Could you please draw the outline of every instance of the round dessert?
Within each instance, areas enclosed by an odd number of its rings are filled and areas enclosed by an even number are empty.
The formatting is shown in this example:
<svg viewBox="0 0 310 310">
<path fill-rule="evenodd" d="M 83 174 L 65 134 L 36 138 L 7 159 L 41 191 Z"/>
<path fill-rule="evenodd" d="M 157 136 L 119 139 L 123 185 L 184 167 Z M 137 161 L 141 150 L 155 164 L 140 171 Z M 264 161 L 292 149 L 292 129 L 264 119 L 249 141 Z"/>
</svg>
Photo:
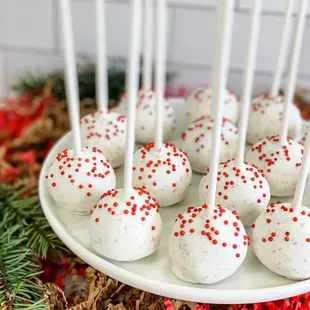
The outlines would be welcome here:
<svg viewBox="0 0 310 310">
<path fill-rule="evenodd" d="M 199 88 L 190 94 L 185 103 L 185 117 L 187 124 L 191 124 L 195 120 L 203 116 L 212 116 L 213 92 L 211 87 L 206 86 Z M 239 103 L 237 98 L 235 94 L 230 90 L 226 89 L 225 96 L 225 101 L 223 111 L 223 116 L 229 120 L 234 124 L 236 124 L 238 120 L 239 114 Z"/>
<path fill-rule="evenodd" d="M 109 163 L 102 154 L 101 150 L 94 147 L 91 149 L 82 149 L 82 157 L 75 157 L 75 150 L 65 150 L 57 155 L 55 160 L 50 167 L 47 175 L 45 176 L 49 193 L 57 203 L 59 205 L 69 212 L 82 215 L 89 214 L 94 205 L 98 202 L 102 193 L 108 190 L 116 188 L 116 181 L 114 171 Z"/>
<path fill-rule="evenodd" d="M 110 161 L 111 165 L 115 168 L 123 164 L 124 158 L 126 139 L 126 117 L 120 114 L 109 110 L 107 111 L 99 111 L 86 116 L 81 119 L 81 133 L 82 145 L 91 147 L 95 146 L 100 149 L 105 157 Z"/>
<path fill-rule="evenodd" d="M 103 194 L 99 203 L 94 207 L 90 221 L 90 236 L 92 245 L 98 253 L 112 259 L 119 261 L 132 261 L 140 259 L 150 255 L 158 248 L 161 236 L 162 223 L 157 202 L 153 199 L 147 191 L 137 187 L 133 187 L 130 195 L 126 195 L 124 189 L 110 190 Z"/>
<path fill-rule="evenodd" d="M 154 197 L 161 207 L 173 205 L 183 199 L 190 184 L 192 175 L 192 170 L 188 160 L 185 155 L 172 144 L 166 143 L 159 149 L 156 148 L 153 142 L 137 150 L 134 155 L 133 164 L 133 184 L 146 189 L 149 191 L 151 196 Z"/>
<path fill-rule="evenodd" d="M 209 166 L 212 155 L 212 130 L 214 123 L 212 119 L 208 117 L 202 117 L 190 125 L 185 132 L 182 133 L 181 150 L 187 155 L 193 170 L 199 173 L 206 173 Z M 238 134 L 238 130 L 231 122 L 223 118 L 221 135 L 220 158 L 220 162 L 225 162 L 230 159 L 235 157 L 237 148 Z"/>
<path fill-rule="evenodd" d="M 278 134 L 281 132 L 282 124 L 282 117 L 284 105 L 284 97 L 282 96 L 271 97 L 269 94 L 263 94 L 252 99 L 252 105 L 250 109 L 249 116 L 247 136 L 247 142 L 250 144 L 254 144 L 261 140 Z M 288 136 L 298 140 L 301 134 L 302 122 L 298 108 L 292 103 L 291 103 L 289 107 L 289 115 L 288 132 Z"/>
<path fill-rule="evenodd" d="M 234 160 L 219 165 L 217 181 L 216 198 L 216 203 L 231 211 L 235 210 L 240 217 L 241 222 L 245 225 L 248 225 L 253 223 L 261 212 L 266 208 L 270 200 L 270 189 L 267 180 L 261 170 L 257 169 L 254 165 L 252 167 L 246 163 L 238 167 Z M 202 179 L 199 186 L 199 195 L 202 203 L 206 202 L 207 198 L 209 194 L 210 174 L 206 174 Z"/>
<path fill-rule="evenodd" d="M 169 245 L 170 256 L 172 260 L 172 269 L 176 276 L 185 281 L 195 283 L 208 284 L 212 284 L 222 280 L 233 274 L 240 266 L 245 259 L 249 242 L 243 226 L 238 217 L 235 211 L 231 212 L 219 206 L 212 210 L 208 210 L 208 206 L 205 204 L 198 208 L 190 207 L 183 215 L 179 215 L 170 234 Z"/>
<path fill-rule="evenodd" d="M 309 208 L 301 206 L 298 211 L 293 210 L 291 203 L 277 204 L 271 203 L 270 207 L 260 214 L 253 226 L 252 240 L 254 251 L 257 257 L 267 268 L 276 273 L 289 279 L 296 280 L 302 280 L 310 278 L 310 261 L 309 257 L 310 245 L 310 215 Z"/>
<path fill-rule="evenodd" d="M 136 140 L 137 143 L 146 144 L 154 141 L 156 124 L 156 96 L 154 91 L 150 90 L 148 91 L 140 90 L 138 93 L 138 100 L 136 110 L 135 130 Z M 165 100 L 164 104 L 163 127 L 163 136 L 164 142 L 171 138 L 171 136 L 175 128 L 175 123 L 176 121 L 174 111 L 169 101 Z M 121 98 L 119 105 L 112 110 L 117 111 L 122 113 L 127 114 L 127 109 L 128 103 L 127 96 L 125 93 Z"/>
<path fill-rule="evenodd" d="M 269 184 L 271 193 L 272 196 L 285 197 L 292 196 L 294 193 L 299 175 L 302 158 L 303 157 L 304 147 L 298 142 L 291 138 L 287 138 L 287 145 L 282 145 L 279 136 L 274 136 L 265 139 L 252 146 L 246 156 L 246 161 L 250 164 L 257 166 L 264 174 Z"/>
</svg>

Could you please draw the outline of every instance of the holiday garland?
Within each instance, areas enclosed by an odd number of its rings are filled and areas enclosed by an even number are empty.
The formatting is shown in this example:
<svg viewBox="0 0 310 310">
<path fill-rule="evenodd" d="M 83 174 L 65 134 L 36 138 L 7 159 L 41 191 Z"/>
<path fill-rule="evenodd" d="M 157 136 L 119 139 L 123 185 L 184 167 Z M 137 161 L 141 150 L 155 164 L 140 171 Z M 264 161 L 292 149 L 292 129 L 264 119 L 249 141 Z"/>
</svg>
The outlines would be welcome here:
<svg viewBox="0 0 310 310">
<path fill-rule="evenodd" d="M 0 181 L 7 183 L 0 186 L 0 309 L 68 309 L 72 310 L 83 309 L 151 309 L 155 310 L 166 309 L 172 310 L 187 309 L 196 310 L 219 309 L 310 309 L 309 294 L 284 300 L 260 304 L 223 306 L 202 304 L 164 298 L 130 287 L 110 278 L 85 264 L 67 249 L 53 232 L 45 218 L 36 195 L 39 171 L 45 156 L 56 140 L 70 129 L 64 99 L 63 73 L 59 71 L 50 75 L 29 77 L 21 80 L 18 86 L 22 96 L 16 100 L 9 100 L 5 103 L 12 108 L 0 111 Z M 81 94 L 81 114 L 85 115 L 94 110 L 95 82 L 94 67 L 88 66 L 79 70 Z M 119 75 L 114 75 L 115 91 L 113 98 L 117 99 L 124 88 L 125 73 L 119 69 Z M 64 285 L 64 279 L 70 279 L 70 285 Z"/>
</svg>

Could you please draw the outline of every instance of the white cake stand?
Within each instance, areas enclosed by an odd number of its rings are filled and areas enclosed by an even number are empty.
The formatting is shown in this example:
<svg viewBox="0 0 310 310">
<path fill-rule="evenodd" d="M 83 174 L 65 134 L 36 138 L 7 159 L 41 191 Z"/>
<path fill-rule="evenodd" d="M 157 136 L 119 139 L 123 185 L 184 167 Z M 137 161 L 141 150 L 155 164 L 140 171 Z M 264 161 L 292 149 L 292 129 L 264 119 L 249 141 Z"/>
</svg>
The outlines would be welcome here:
<svg viewBox="0 0 310 310">
<path fill-rule="evenodd" d="M 189 205 L 198 204 L 198 187 L 201 175 L 195 173 L 186 199 L 174 206 L 161 209 L 161 214 L 163 221 L 163 235 L 159 250 L 147 258 L 128 263 L 119 263 L 96 254 L 90 243 L 88 228 L 89 217 L 69 214 L 55 203 L 49 194 L 45 182 L 45 175 L 56 154 L 66 148 L 72 148 L 70 133 L 58 141 L 47 157 L 42 169 L 39 182 L 39 194 L 43 210 L 52 228 L 62 241 L 79 257 L 93 267 L 111 277 L 129 285 L 159 295 L 184 300 L 220 304 L 239 304 L 261 302 L 285 298 L 305 293 L 310 291 L 310 280 L 295 282 L 279 276 L 271 272 L 258 261 L 250 246 L 245 262 L 234 275 L 225 280 L 213 285 L 197 285 L 184 282 L 175 277 L 170 268 L 171 263 L 168 254 L 168 244 L 169 234 L 177 215 L 184 212 Z M 172 102 L 178 119 L 177 134 L 182 130 L 183 118 L 183 100 L 173 98 Z M 122 186 L 123 172 L 121 168 L 117 172 L 117 187 Z M 307 206 L 308 198 L 305 194 L 304 203 Z M 275 197 L 275 201 L 280 200 Z"/>
</svg>

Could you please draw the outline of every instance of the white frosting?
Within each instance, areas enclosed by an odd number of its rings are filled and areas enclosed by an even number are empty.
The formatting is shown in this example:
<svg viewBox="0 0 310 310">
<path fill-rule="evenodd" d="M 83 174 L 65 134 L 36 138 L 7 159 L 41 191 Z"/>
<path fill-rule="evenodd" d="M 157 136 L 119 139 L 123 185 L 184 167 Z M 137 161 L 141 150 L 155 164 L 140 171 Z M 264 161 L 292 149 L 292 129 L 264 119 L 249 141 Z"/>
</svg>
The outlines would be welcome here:
<svg viewBox="0 0 310 310">
<path fill-rule="evenodd" d="M 165 143 L 160 150 L 159 150 L 154 147 L 154 142 L 138 149 L 134 155 L 133 166 L 134 166 L 133 177 L 133 184 L 146 189 L 151 195 L 159 203 L 161 207 L 171 205 L 176 203 L 183 199 L 190 184 L 192 175 L 192 170 L 188 160 L 185 155 L 172 144 Z"/>
<path fill-rule="evenodd" d="M 81 214 L 88 214 L 96 203 L 98 203 L 103 192 L 115 188 L 116 184 L 115 174 L 109 163 L 102 154 L 100 150 L 95 147 L 91 149 L 82 149 L 82 157 L 78 158 L 74 156 L 74 150 L 65 150 L 57 155 L 46 176 L 47 187 L 50 194 L 56 202 L 70 213 Z"/>
<path fill-rule="evenodd" d="M 309 208 L 303 206 L 297 211 L 293 211 L 291 203 L 285 203 L 276 205 L 272 204 L 265 212 L 262 212 L 255 222 L 252 235 L 253 249 L 258 259 L 268 268 L 272 271 L 282 276 L 295 280 L 302 280 L 310 278 L 310 215 Z"/>
<path fill-rule="evenodd" d="M 262 172 L 255 167 L 245 164 L 241 166 L 237 166 L 235 161 L 230 161 L 220 165 L 218 172 L 216 195 L 216 204 L 220 204 L 222 207 L 232 211 L 235 210 L 240 217 L 241 221 L 244 225 L 252 224 L 258 216 L 267 206 L 270 200 L 270 189 L 267 181 Z M 202 204 L 206 202 L 209 194 L 210 174 L 206 174 L 202 179 L 199 186 L 199 193 Z"/>
<path fill-rule="evenodd" d="M 187 124 L 190 124 L 197 119 L 203 116 L 212 116 L 212 106 L 213 102 L 212 100 L 213 92 L 211 87 L 206 87 L 199 88 L 190 94 L 185 103 L 184 109 L 185 111 L 185 117 Z M 226 89 L 225 96 L 225 101 L 223 111 L 223 117 L 229 119 L 232 123 L 236 124 L 238 120 L 239 114 L 239 105 L 238 100 L 235 94 L 230 90 Z"/>
<path fill-rule="evenodd" d="M 198 208 L 190 207 L 184 214 L 179 216 L 172 229 L 169 240 L 169 249 L 172 262 L 172 269 L 176 276 L 187 282 L 206 284 L 212 284 L 222 280 L 232 275 L 240 266 L 244 260 L 247 252 L 248 240 L 244 228 L 237 215 L 219 206 L 212 211 L 207 209 L 206 204 Z"/>
<path fill-rule="evenodd" d="M 297 180 L 299 176 L 301 162 L 304 148 L 301 144 L 290 138 L 287 139 L 287 145 L 285 148 L 280 142 L 279 136 L 274 136 L 263 140 L 254 145 L 248 152 L 246 156 L 246 160 L 248 163 L 256 165 L 260 169 L 261 169 L 267 178 L 272 196 L 285 197 L 292 196 L 295 191 Z"/>
<path fill-rule="evenodd" d="M 252 105 L 250 109 L 248 125 L 247 138 L 247 143 L 254 144 L 263 139 L 280 133 L 282 126 L 282 116 L 284 105 L 284 97 L 282 96 L 271 97 L 267 94 L 263 94 L 252 99 Z M 298 140 L 301 134 L 302 122 L 298 108 L 294 105 L 290 104 L 289 110 L 289 114 L 288 135 L 289 136 Z"/>
<path fill-rule="evenodd" d="M 212 130 L 214 122 L 209 118 L 203 118 L 191 124 L 183 134 L 182 132 L 182 145 L 181 149 L 187 156 L 194 171 L 201 173 L 206 173 L 208 167 L 209 167 L 212 156 Z M 227 120 L 223 119 L 221 135 L 220 158 L 220 162 L 224 162 L 235 157 L 236 153 L 238 136 L 238 130 L 232 123 Z"/>
<path fill-rule="evenodd" d="M 99 111 L 97 112 L 83 117 L 81 121 L 81 133 L 82 145 L 92 147 L 96 146 L 101 150 L 103 154 L 110 162 L 113 168 L 123 165 L 124 159 L 126 136 L 126 117 L 116 112 L 108 111 Z"/>
<path fill-rule="evenodd" d="M 90 236 L 92 245 L 98 253 L 112 259 L 119 261 L 131 261 L 143 258 L 153 253 L 159 246 L 161 235 L 162 223 L 157 204 L 153 198 L 145 190 L 135 187 L 132 191 L 130 195 L 126 196 L 124 189 L 117 189 L 104 193 L 99 203 L 94 209 L 90 219 Z"/>
<path fill-rule="evenodd" d="M 140 90 L 138 94 L 138 100 L 136 110 L 135 132 L 136 136 L 136 142 L 143 144 L 152 142 L 154 141 L 156 124 L 156 97 L 153 91 L 148 91 Z M 169 140 L 175 128 L 175 116 L 174 111 L 169 101 L 165 100 L 164 103 L 163 128 L 163 137 L 164 141 Z M 112 110 L 122 113 L 127 114 L 127 109 L 128 103 L 126 94 L 124 94 L 121 99 L 119 105 Z"/>
<path fill-rule="evenodd" d="M 309 121 L 303 121 L 302 124 L 303 124 L 302 128 L 302 132 L 301 137 L 299 141 L 301 144 L 302 142 L 303 146 L 306 140 L 307 134 L 309 127 Z"/>
</svg>

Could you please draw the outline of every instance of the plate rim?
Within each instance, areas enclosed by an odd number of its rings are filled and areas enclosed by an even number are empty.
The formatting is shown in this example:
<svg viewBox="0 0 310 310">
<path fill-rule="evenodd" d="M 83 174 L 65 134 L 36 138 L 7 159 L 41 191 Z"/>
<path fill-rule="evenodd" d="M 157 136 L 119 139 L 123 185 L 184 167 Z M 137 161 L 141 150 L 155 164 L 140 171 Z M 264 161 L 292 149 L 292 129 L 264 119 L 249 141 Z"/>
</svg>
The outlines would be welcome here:
<svg viewBox="0 0 310 310">
<path fill-rule="evenodd" d="M 71 133 L 71 130 L 55 143 L 53 147 L 45 158 L 41 170 L 39 180 L 39 196 L 42 209 L 49 223 L 56 234 L 71 251 L 87 263 L 96 269 L 106 274 L 110 277 L 126 284 L 130 286 L 162 296 L 195 302 L 218 304 L 243 304 L 273 301 L 306 293 L 310 291 L 310 279 L 285 285 L 271 287 L 267 288 L 234 290 L 228 289 L 216 289 L 204 288 L 198 288 L 166 283 L 143 276 L 127 270 L 114 264 L 84 247 L 69 234 L 58 219 L 53 213 L 48 203 L 44 198 L 45 174 L 46 166 L 55 150 Z"/>
</svg>

